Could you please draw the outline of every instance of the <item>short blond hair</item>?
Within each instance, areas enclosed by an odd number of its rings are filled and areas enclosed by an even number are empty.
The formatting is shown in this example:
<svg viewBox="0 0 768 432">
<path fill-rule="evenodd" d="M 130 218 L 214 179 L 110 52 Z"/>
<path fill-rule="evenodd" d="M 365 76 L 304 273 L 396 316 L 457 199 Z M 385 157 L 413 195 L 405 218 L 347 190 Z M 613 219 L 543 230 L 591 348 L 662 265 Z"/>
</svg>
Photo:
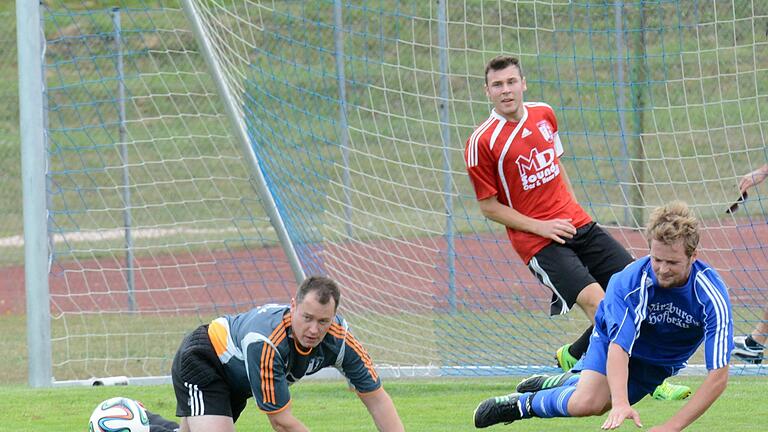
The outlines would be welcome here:
<svg viewBox="0 0 768 432">
<path fill-rule="evenodd" d="M 649 245 L 653 239 L 670 246 L 680 240 L 683 240 L 686 255 L 690 258 L 694 253 L 699 243 L 700 236 L 699 229 L 699 222 L 685 202 L 679 201 L 673 201 L 663 206 L 657 207 L 651 214 L 646 229 L 646 235 Z"/>
</svg>

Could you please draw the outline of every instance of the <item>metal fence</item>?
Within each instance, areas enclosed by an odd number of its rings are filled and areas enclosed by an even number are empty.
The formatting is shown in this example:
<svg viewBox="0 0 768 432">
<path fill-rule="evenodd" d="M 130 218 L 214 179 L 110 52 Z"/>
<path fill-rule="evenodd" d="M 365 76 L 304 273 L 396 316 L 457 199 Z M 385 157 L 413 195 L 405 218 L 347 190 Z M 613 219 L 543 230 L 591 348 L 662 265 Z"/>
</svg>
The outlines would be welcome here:
<svg viewBox="0 0 768 432">
<path fill-rule="evenodd" d="M 0 266 L 3 276 L 0 280 L 0 315 L 23 313 L 25 309 L 24 294 L 24 247 L 23 238 L 24 234 L 21 193 L 21 151 L 19 135 L 19 99 L 18 60 L 16 45 L 16 14 L 12 11 L 0 12 L 0 205 L 0 260 Z"/>
<path fill-rule="evenodd" d="M 0 267 L 21 266 L 23 257 L 23 246 L 21 240 L 23 233 L 19 131 L 18 86 L 16 27 L 16 17 L 14 11 L 0 12 L 0 200 L 3 204 L 0 208 Z M 0 282 L 0 298 L 5 298 L 6 291 L 3 287 L 4 282 Z"/>
</svg>

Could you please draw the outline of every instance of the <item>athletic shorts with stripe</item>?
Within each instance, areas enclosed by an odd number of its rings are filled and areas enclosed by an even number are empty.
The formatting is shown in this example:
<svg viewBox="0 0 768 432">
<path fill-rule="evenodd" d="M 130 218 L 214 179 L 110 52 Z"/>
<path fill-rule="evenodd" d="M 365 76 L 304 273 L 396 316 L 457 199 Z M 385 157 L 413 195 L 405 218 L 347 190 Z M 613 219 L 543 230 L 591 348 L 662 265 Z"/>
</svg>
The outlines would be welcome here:
<svg viewBox="0 0 768 432">
<path fill-rule="evenodd" d="M 199 327 L 184 338 L 173 360 L 171 371 L 172 381 L 177 401 L 176 416 L 181 417 L 208 415 L 218 415 L 232 417 L 235 422 L 246 405 L 247 399 L 239 397 L 233 398 L 226 380 L 223 367 L 215 352 L 208 335 L 208 324 Z"/>
<path fill-rule="evenodd" d="M 628 369 L 627 394 L 630 405 L 633 405 L 654 391 L 663 381 L 677 373 L 675 368 L 668 366 L 661 366 L 641 360 L 636 357 L 629 357 Z M 607 376 L 607 355 L 610 341 L 596 331 L 591 334 L 588 350 L 580 362 L 576 364 L 574 371 L 591 370 Z"/>
<path fill-rule="evenodd" d="M 550 315 L 557 315 L 566 313 L 573 307 L 580 292 L 591 283 L 598 282 L 605 291 L 611 276 L 621 270 L 633 261 L 632 257 L 622 245 L 595 223 L 591 222 L 577 229 L 577 233 L 563 244 L 552 242 L 535 254 L 528 264 L 530 271 L 546 286 L 553 291 Z"/>
</svg>

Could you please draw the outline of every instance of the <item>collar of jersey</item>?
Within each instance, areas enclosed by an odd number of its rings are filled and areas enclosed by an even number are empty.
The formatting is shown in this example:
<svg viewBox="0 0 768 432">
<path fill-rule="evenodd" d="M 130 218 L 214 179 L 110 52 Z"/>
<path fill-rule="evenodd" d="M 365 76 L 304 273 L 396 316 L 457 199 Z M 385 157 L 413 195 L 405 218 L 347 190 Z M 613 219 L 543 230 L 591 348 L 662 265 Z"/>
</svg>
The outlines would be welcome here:
<svg viewBox="0 0 768 432">
<path fill-rule="evenodd" d="M 494 107 L 491 112 L 491 115 L 495 118 L 501 121 L 512 123 L 519 123 L 520 121 L 513 121 L 508 120 L 503 116 L 497 112 L 496 111 Z M 527 115 L 527 108 L 524 104 L 523 107 L 523 116 L 521 119 L 521 121 L 525 119 L 526 119 Z"/>
<path fill-rule="evenodd" d="M 308 350 L 304 351 L 302 349 L 295 338 L 293 338 L 294 345 L 298 353 L 305 356 L 310 354 L 312 352 L 313 348 L 309 348 Z"/>
</svg>

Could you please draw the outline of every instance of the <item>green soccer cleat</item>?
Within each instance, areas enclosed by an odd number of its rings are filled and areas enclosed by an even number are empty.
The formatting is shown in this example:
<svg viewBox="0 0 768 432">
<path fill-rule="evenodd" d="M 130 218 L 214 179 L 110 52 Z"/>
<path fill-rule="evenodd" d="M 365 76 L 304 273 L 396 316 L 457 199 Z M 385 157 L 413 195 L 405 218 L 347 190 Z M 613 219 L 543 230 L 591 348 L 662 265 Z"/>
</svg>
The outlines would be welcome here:
<svg viewBox="0 0 768 432">
<path fill-rule="evenodd" d="M 569 351 L 571 344 L 567 344 L 560 347 L 556 352 L 555 359 L 556 357 L 557 365 L 565 372 L 570 371 L 575 365 L 578 361 L 578 359 L 571 355 Z"/>
<path fill-rule="evenodd" d="M 522 418 L 522 413 L 518 403 L 520 394 L 514 393 L 508 395 L 489 398 L 479 404 L 473 414 L 474 424 L 476 428 L 483 428 L 500 423 L 510 423 Z"/>
<path fill-rule="evenodd" d="M 652 394 L 652 398 L 659 400 L 683 400 L 690 396 L 691 392 L 690 387 L 683 385 L 678 385 L 672 384 L 665 380 L 665 381 L 656 388 Z"/>
</svg>

